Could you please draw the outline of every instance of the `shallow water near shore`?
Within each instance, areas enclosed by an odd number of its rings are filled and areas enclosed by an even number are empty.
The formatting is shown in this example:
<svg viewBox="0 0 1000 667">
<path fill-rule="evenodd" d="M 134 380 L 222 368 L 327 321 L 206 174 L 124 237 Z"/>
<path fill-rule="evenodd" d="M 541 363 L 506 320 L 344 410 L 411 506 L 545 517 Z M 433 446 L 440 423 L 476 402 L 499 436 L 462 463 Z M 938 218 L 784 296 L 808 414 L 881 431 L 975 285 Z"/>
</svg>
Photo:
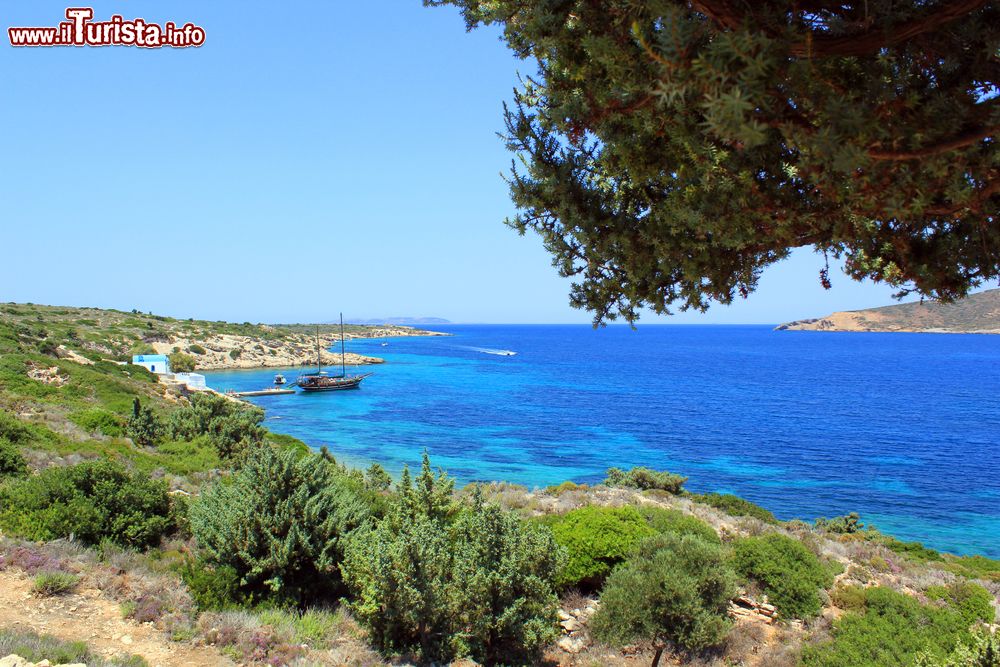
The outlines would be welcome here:
<svg viewBox="0 0 1000 667">
<path fill-rule="evenodd" d="M 418 465 L 423 448 L 462 483 L 474 480 L 504 480 L 534 487 L 568 480 L 598 482 L 607 467 L 643 465 L 688 475 L 689 490 L 731 492 L 763 505 L 783 519 L 829 516 L 855 511 L 883 531 L 945 551 L 1000 556 L 1000 335 L 890 334 L 773 331 L 767 326 L 613 326 L 596 331 L 588 326 L 452 325 L 436 327 L 454 336 L 348 341 L 349 351 L 387 359 L 357 391 L 252 398 L 266 410 L 269 429 L 295 436 L 313 446 L 328 445 L 338 459 L 358 466 L 377 460 L 395 474 L 406 464 Z M 292 382 L 301 368 L 205 372 L 210 386 L 218 390 L 262 389 L 280 371 Z"/>
</svg>

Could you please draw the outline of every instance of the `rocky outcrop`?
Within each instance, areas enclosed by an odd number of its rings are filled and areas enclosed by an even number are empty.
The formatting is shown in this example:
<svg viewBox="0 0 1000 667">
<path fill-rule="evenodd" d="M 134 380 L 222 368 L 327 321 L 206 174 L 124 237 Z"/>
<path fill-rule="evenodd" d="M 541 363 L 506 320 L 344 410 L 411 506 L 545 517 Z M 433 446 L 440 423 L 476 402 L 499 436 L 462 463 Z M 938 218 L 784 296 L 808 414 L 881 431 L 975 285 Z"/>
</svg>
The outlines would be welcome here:
<svg viewBox="0 0 1000 667">
<path fill-rule="evenodd" d="M 730 602 L 728 612 L 729 616 L 737 620 L 743 620 L 759 622 L 767 624 L 773 624 L 778 619 L 778 612 L 776 607 L 768 603 L 766 595 L 761 601 L 757 601 L 742 592 L 739 596 Z"/>
<path fill-rule="evenodd" d="M 312 366 L 316 364 L 316 339 L 305 335 L 292 335 L 277 339 L 266 339 L 226 334 L 219 334 L 203 339 L 176 337 L 167 342 L 154 343 L 153 347 L 159 354 L 169 354 L 176 349 L 194 358 L 196 362 L 196 370 L 231 369 L 274 367 Z M 339 366 L 341 362 L 340 355 L 331 353 L 327 350 L 335 341 L 321 338 L 322 359 L 324 366 Z M 383 363 L 381 358 L 348 353 L 345 360 L 348 365 L 366 365 Z"/>
<path fill-rule="evenodd" d="M 590 619 L 599 607 L 599 602 L 595 600 L 590 600 L 578 607 L 570 609 L 560 609 L 558 615 L 563 634 L 557 642 L 558 648 L 567 653 L 574 654 L 580 653 L 589 643 L 589 638 L 587 627 Z"/>
<path fill-rule="evenodd" d="M 837 312 L 825 317 L 798 320 L 778 325 L 775 330 L 826 331 L 882 332 L 965 333 L 1000 334 L 1000 290 L 996 289 L 974 294 L 953 303 L 929 301 L 900 304 L 863 310 Z"/>
</svg>

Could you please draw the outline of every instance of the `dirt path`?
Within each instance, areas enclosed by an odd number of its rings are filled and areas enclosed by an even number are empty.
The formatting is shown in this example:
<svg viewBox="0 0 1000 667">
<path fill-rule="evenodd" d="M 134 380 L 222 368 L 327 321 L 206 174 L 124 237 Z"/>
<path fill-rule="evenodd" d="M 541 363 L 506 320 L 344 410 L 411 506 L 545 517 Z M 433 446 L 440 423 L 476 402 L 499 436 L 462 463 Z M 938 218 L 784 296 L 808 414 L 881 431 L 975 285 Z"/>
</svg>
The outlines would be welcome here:
<svg viewBox="0 0 1000 667">
<path fill-rule="evenodd" d="M 18 572 L 7 570 L 0 572 L 0 628 L 32 631 L 41 634 L 50 634 L 62 640 L 85 642 L 93 652 L 108 658 L 123 653 L 143 656 L 152 667 L 205 667 L 235 664 L 213 648 L 171 641 L 151 624 L 140 624 L 130 620 L 122 619 L 119 604 L 105 599 L 97 589 L 84 589 L 74 594 L 48 598 L 35 597 L 31 592 L 32 579 Z"/>
</svg>

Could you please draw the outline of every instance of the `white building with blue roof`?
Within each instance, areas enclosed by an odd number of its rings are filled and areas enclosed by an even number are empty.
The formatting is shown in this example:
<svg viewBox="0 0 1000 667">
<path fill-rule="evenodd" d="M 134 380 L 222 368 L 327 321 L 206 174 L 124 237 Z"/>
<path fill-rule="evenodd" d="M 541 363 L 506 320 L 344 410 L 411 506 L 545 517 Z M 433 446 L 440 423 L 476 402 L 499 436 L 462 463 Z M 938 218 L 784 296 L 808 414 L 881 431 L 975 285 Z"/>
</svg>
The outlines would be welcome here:
<svg viewBox="0 0 1000 667">
<path fill-rule="evenodd" d="M 141 366 L 154 373 L 162 375 L 166 374 L 170 375 L 170 363 L 167 355 L 134 355 L 132 359 L 132 364 Z"/>
</svg>

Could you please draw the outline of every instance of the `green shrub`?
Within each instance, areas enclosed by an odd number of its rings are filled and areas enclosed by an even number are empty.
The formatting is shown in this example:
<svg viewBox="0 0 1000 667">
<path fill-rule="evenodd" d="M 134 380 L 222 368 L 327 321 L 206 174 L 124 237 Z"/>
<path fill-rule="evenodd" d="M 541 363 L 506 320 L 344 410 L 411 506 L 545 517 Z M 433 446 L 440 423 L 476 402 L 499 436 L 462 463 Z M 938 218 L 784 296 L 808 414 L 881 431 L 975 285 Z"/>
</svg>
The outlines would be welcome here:
<svg viewBox="0 0 1000 667">
<path fill-rule="evenodd" d="M 212 565 L 232 567 L 240 578 L 242 590 L 247 594 L 300 604 L 336 593 L 339 589 L 339 566 L 347 534 L 362 524 L 371 512 L 365 488 L 341 473 L 335 465 L 318 456 L 298 457 L 295 452 L 277 453 L 265 445 L 253 451 L 232 479 L 216 482 L 191 509 L 191 528 Z"/>
<path fill-rule="evenodd" d="M 229 353 L 230 358 L 234 360 L 239 359 L 242 353 L 242 348 L 234 348 Z"/>
<path fill-rule="evenodd" d="M 747 500 L 731 494 L 710 493 L 691 496 L 695 500 L 718 509 L 732 516 L 746 516 L 758 519 L 770 524 L 778 524 L 779 522 L 771 512 Z"/>
<path fill-rule="evenodd" d="M 808 618 L 817 614 L 822 607 L 818 590 L 832 585 L 832 576 L 814 554 L 799 541 L 781 534 L 773 533 L 767 535 L 737 540 L 733 545 L 733 564 L 738 573 L 759 583 L 782 615 L 789 618 Z"/>
<path fill-rule="evenodd" d="M 180 569 L 180 575 L 186 585 L 197 608 L 201 611 L 220 611 L 245 604 L 247 600 L 240 587 L 240 576 L 233 567 L 222 565 L 213 567 L 202 558 L 197 559 L 187 558 Z"/>
<path fill-rule="evenodd" d="M 168 357 L 170 364 L 171 371 L 175 373 L 183 373 L 195 371 L 197 363 L 194 357 L 178 351 L 170 354 Z"/>
<path fill-rule="evenodd" d="M 191 353 L 197 355 L 204 355 L 207 353 L 206 349 L 202 346 L 198 344 L 193 344 L 188 346 L 187 350 Z"/>
<path fill-rule="evenodd" d="M 69 419 L 90 433 L 99 432 L 105 436 L 114 437 L 119 437 L 124 434 L 124 430 L 121 418 L 114 414 L 106 410 L 98 408 L 94 408 L 71 414 Z"/>
<path fill-rule="evenodd" d="M 227 461 L 237 461 L 264 442 L 267 431 L 260 425 L 264 418 L 264 411 L 258 407 L 235 402 L 220 396 L 208 393 L 197 393 L 191 397 L 189 406 L 179 408 L 170 414 L 166 426 L 166 435 L 172 439 L 192 441 L 203 435 L 208 436 L 220 459 Z"/>
<path fill-rule="evenodd" d="M 925 591 L 929 599 L 945 602 L 962 616 L 968 626 L 980 621 L 987 623 L 993 623 L 996 612 L 992 604 L 994 599 L 992 594 L 980 585 L 965 581 L 956 581 L 947 586 L 931 586 Z"/>
<path fill-rule="evenodd" d="M 0 528 L 32 540 L 44 541 L 73 536 L 86 544 L 97 544 L 104 538 L 123 546 L 142 548 L 154 545 L 171 528 L 170 505 L 165 483 L 152 480 L 143 475 L 130 473 L 118 463 L 107 460 L 84 462 L 75 466 L 49 468 L 35 476 L 11 482 L 0 488 Z"/>
<path fill-rule="evenodd" d="M 968 637 L 967 626 L 959 614 L 949 609 L 941 609 L 921 604 L 911 597 L 883 587 L 865 589 L 864 611 L 847 613 L 833 624 L 833 640 L 817 645 L 806 645 L 802 655 L 802 664 L 806 667 L 884 667 L 888 665 L 911 665 L 921 656 L 932 660 L 931 664 L 938 665 L 949 655 L 959 641 Z"/>
<path fill-rule="evenodd" d="M 853 534 L 859 532 L 864 528 L 864 524 L 860 522 L 860 515 L 854 511 L 846 515 L 835 517 L 828 519 L 821 517 L 816 519 L 815 526 L 817 529 L 832 533 L 843 534 Z"/>
<path fill-rule="evenodd" d="M 162 439 L 164 431 L 163 423 L 149 407 L 142 406 L 139 398 L 135 398 L 133 404 L 133 410 L 125 425 L 125 433 L 137 445 L 143 447 L 151 447 Z"/>
<path fill-rule="evenodd" d="M 902 542 L 892 537 L 879 534 L 876 534 L 875 541 L 885 546 L 894 552 L 908 557 L 919 562 L 940 562 L 944 560 L 943 556 L 938 552 L 925 546 L 919 542 Z"/>
<path fill-rule="evenodd" d="M 572 481 L 567 480 L 559 484 L 546 487 L 545 491 L 550 494 L 558 496 L 564 493 L 578 490 L 587 486 L 578 484 Z"/>
<path fill-rule="evenodd" d="M 10 629 L 0 629 L 0 654 L 5 656 L 17 655 L 31 662 L 40 662 L 48 659 L 52 665 L 75 664 L 85 664 L 91 667 L 149 667 L 147 662 L 141 657 L 132 655 L 122 655 L 107 660 L 90 651 L 84 642 L 67 642 L 50 635 L 39 635 L 29 631 Z"/>
<path fill-rule="evenodd" d="M 57 572 L 43 572 L 36 575 L 33 581 L 32 589 L 35 594 L 41 596 L 52 596 L 63 595 L 73 591 L 76 587 L 79 581 L 79 577 L 69 573 L 55 571 Z"/>
<path fill-rule="evenodd" d="M 5 439 L 14 444 L 21 445 L 29 443 L 33 438 L 33 434 L 32 430 L 29 426 L 13 415 L 4 410 L 0 409 L 0 438 Z"/>
<path fill-rule="evenodd" d="M 684 513 L 678 510 L 647 506 L 641 506 L 637 509 L 653 530 L 659 534 L 668 533 L 679 535 L 694 535 L 709 543 L 722 544 L 718 534 L 713 527 L 696 517 Z"/>
<path fill-rule="evenodd" d="M 544 520 L 549 526 L 557 543 L 567 551 L 568 559 L 558 576 L 557 583 L 563 588 L 575 586 L 590 590 L 598 589 L 615 566 L 622 562 L 641 541 L 655 532 L 635 507 L 612 508 L 608 507 L 589 506 Z"/>
<path fill-rule="evenodd" d="M 856 585 L 839 585 L 831 591 L 831 599 L 838 608 L 848 611 L 856 611 L 864 609 L 866 602 L 866 594 L 864 588 Z"/>
<path fill-rule="evenodd" d="M 683 491 L 682 487 L 688 478 L 665 471 L 658 471 L 643 467 L 634 467 L 627 471 L 616 468 L 608 468 L 607 476 L 603 483 L 608 486 L 623 488 L 632 488 L 642 490 L 659 490 L 674 494 L 679 494 Z"/>
<path fill-rule="evenodd" d="M 725 562 L 720 546 L 691 535 L 664 534 L 644 541 L 633 556 L 609 576 L 601 595 L 601 606 L 592 623 L 592 630 L 599 640 L 616 645 L 630 644 L 642 641 L 652 642 L 657 651 L 654 664 L 666 646 L 672 646 L 682 651 L 696 651 L 719 643 L 724 637 L 729 626 L 727 615 L 728 602 L 735 593 L 734 575 Z"/>
<path fill-rule="evenodd" d="M 1000 560 L 989 559 L 983 556 L 948 557 L 944 567 L 955 574 L 969 578 L 1000 582 Z"/>
<path fill-rule="evenodd" d="M 915 667 L 1000 667 L 1000 633 L 982 627 L 974 629 L 970 637 L 959 641 L 956 647 L 948 657 L 942 661 L 929 652 L 924 652 L 918 656 Z"/>
<path fill-rule="evenodd" d="M 421 474 L 414 483 L 406 469 L 387 515 L 375 525 L 352 536 L 342 570 L 355 596 L 351 611 L 367 629 L 371 642 L 383 652 L 418 651 L 424 662 L 445 662 L 464 655 L 486 664 L 537 664 L 543 648 L 557 637 L 557 602 L 552 584 L 562 556 L 548 530 L 525 522 L 512 513 L 484 503 L 477 489 L 472 504 L 457 511 L 452 499 L 453 481 L 444 474 L 433 475 L 425 453 Z"/>
<path fill-rule="evenodd" d="M 4 437 L 0 437 L 0 480 L 9 477 L 23 477 L 27 475 L 28 469 L 25 459 L 21 454 L 17 446 Z"/>
<path fill-rule="evenodd" d="M 391 488 L 392 482 L 392 478 L 384 468 L 379 463 L 372 463 L 365 473 L 365 483 L 368 488 L 374 491 L 381 492 L 387 491 Z"/>
</svg>

